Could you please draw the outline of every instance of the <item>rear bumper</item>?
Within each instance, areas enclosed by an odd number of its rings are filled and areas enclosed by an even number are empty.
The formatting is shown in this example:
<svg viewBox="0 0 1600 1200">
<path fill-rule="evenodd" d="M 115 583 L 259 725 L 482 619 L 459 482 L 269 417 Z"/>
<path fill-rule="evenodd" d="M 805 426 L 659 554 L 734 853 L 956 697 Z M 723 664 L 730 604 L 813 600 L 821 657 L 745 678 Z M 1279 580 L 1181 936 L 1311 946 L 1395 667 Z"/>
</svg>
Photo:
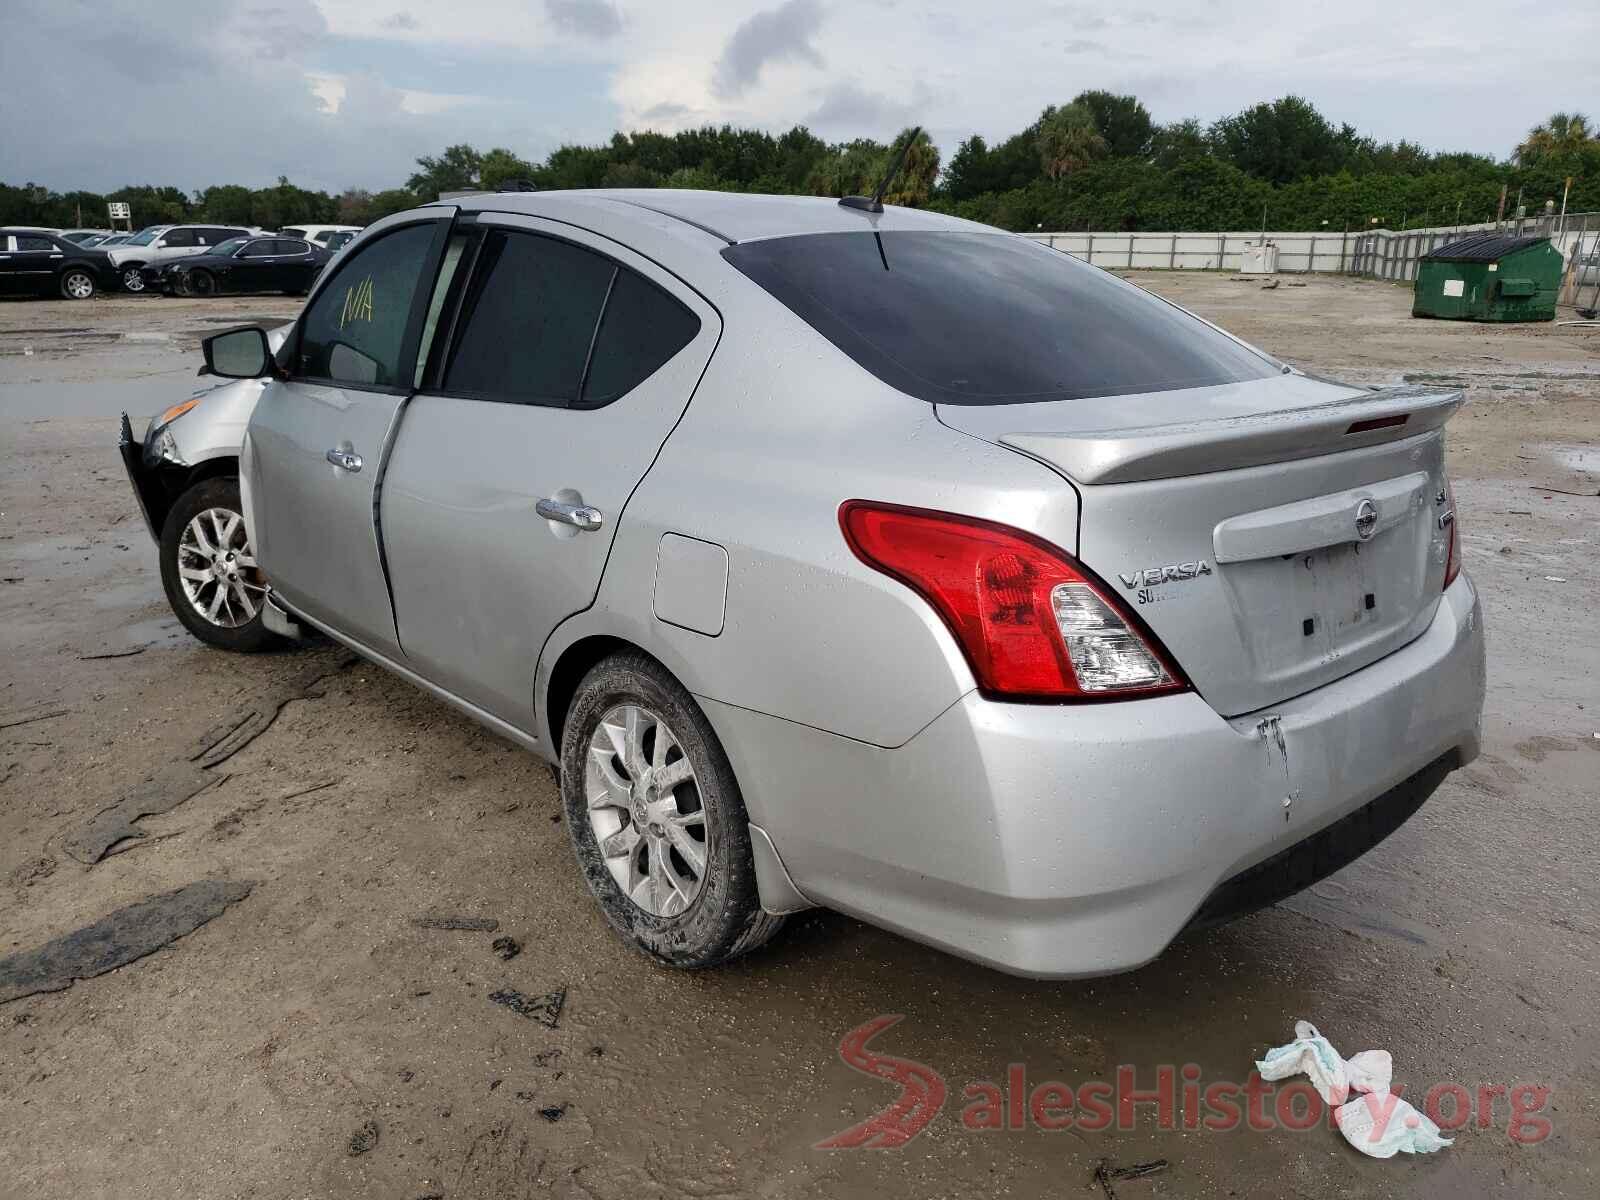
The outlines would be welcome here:
<svg viewBox="0 0 1600 1200">
<path fill-rule="evenodd" d="M 1449 770 L 1476 757 L 1484 689 L 1484 650 L 1478 596 L 1465 573 L 1445 594 L 1427 631 L 1409 645 L 1352 675 L 1262 712 L 1225 720 L 1193 693 L 1120 704 L 1079 706 L 997 704 L 970 693 L 899 749 L 887 750 L 710 701 L 702 701 L 738 773 L 751 819 L 769 835 L 796 886 L 809 899 L 1003 970 L 1033 977 L 1089 976 L 1130 969 L 1153 959 L 1199 913 L 1204 921 L 1285 895 L 1375 844 L 1421 803 Z"/>
</svg>

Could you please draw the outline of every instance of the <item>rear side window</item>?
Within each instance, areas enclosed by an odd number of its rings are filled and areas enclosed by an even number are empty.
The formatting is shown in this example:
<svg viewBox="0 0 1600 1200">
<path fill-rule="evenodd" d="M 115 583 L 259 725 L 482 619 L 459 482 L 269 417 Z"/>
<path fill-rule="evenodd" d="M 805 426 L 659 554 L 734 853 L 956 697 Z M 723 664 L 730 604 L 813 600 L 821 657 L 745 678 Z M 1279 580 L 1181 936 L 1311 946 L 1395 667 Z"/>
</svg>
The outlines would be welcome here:
<svg viewBox="0 0 1600 1200">
<path fill-rule="evenodd" d="M 1279 373 L 1276 365 L 1191 316 L 1132 285 L 1028 239 L 1001 234 L 868 231 L 797 236 L 743 243 L 723 250 L 724 257 L 884 383 L 929 402 L 963 405 L 995 405 L 1174 390 L 1264 378 Z"/>
<path fill-rule="evenodd" d="M 662 366 L 695 337 L 701 325 L 698 317 L 669 294 L 631 270 L 620 267 L 596 336 L 593 355 L 580 400 L 582 408 L 600 407 L 626 394 Z"/>
<path fill-rule="evenodd" d="M 18 251 L 56 251 L 58 248 L 53 240 L 49 237 L 37 235 L 16 235 L 16 247 Z"/>
<path fill-rule="evenodd" d="M 604 255 L 559 239 L 528 233 L 494 230 L 486 234 L 462 308 L 461 328 L 442 382 L 446 391 L 501 401 L 576 407 L 602 407 L 633 389 L 692 339 L 699 326 L 698 318 L 659 288 Z"/>
<path fill-rule="evenodd" d="M 437 229 L 434 223 L 405 226 L 366 245 L 343 265 L 336 278 L 320 291 L 303 316 L 296 375 L 358 386 L 397 387 L 410 383 L 412 363 L 402 360 L 411 312 Z"/>
</svg>

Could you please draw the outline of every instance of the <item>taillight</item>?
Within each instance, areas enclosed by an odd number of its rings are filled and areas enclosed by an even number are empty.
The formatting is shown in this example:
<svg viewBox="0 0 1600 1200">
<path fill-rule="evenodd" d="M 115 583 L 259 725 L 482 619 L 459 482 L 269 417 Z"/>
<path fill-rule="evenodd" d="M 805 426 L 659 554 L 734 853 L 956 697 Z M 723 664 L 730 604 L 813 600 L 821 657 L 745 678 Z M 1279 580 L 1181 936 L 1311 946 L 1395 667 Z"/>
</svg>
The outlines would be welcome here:
<svg viewBox="0 0 1600 1200">
<path fill-rule="evenodd" d="M 1447 560 L 1442 588 L 1447 590 L 1459 574 L 1462 566 L 1459 533 L 1459 517 L 1454 500 L 1452 485 L 1447 481 L 1445 486 L 1446 504 L 1440 515 L 1440 521 L 1447 524 L 1448 538 Z"/>
<path fill-rule="evenodd" d="M 1024 532 L 992 522 L 941 512 L 854 500 L 841 505 L 840 522 L 848 544 L 864 563 L 910 586 L 934 607 L 959 643 L 983 692 L 998 697 L 1037 699 L 1105 699 L 1183 690 L 1188 685 L 1153 640 L 1086 569 L 1059 549 Z"/>
</svg>

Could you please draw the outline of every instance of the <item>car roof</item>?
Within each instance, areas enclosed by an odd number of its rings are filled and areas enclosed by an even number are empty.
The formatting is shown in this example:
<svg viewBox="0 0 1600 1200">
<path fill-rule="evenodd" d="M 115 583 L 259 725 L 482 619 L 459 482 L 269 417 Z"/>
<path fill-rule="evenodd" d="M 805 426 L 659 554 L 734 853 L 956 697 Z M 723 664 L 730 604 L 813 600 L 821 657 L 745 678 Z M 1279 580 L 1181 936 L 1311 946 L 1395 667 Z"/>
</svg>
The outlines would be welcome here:
<svg viewBox="0 0 1600 1200">
<path fill-rule="evenodd" d="M 938 231 L 997 232 L 991 227 L 934 212 L 886 205 L 882 214 L 844 207 L 834 198 L 667 189 L 597 189 L 567 191 L 479 193 L 441 202 L 459 207 L 463 211 L 496 211 L 557 218 L 600 206 L 615 208 L 624 206 L 665 216 L 701 230 L 727 244 L 798 235 L 833 232 Z"/>
</svg>

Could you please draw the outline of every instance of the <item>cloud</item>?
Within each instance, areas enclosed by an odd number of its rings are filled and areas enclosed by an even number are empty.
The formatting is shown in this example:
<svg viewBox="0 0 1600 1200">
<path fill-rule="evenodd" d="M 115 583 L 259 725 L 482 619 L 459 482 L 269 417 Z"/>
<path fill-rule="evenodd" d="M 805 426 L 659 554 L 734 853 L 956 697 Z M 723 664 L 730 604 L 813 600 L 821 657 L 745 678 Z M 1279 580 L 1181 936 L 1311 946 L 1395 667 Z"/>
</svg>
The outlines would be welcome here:
<svg viewBox="0 0 1600 1200">
<path fill-rule="evenodd" d="M 552 26 L 561 32 L 587 38 L 602 39 L 614 37 L 622 32 L 623 26 L 620 11 L 608 0 L 545 0 L 546 14 Z"/>
<path fill-rule="evenodd" d="M 753 15 L 742 23 L 730 37 L 713 70 L 714 89 L 718 96 L 728 99 L 741 95 L 756 83 L 764 66 L 772 62 L 801 61 L 821 68 L 824 60 L 813 42 L 821 29 L 823 12 L 820 0 L 787 0 L 776 8 Z"/>
<path fill-rule="evenodd" d="M 398 11 L 385 18 L 380 24 L 383 29 L 405 32 L 412 32 L 421 28 L 417 18 L 408 12 Z"/>
<path fill-rule="evenodd" d="M 886 140 L 894 136 L 901 128 L 918 122 L 926 100 L 925 89 L 917 87 L 910 98 L 892 98 L 866 89 L 857 83 L 845 81 L 824 91 L 820 103 L 804 118 L 803 123 L 826 134 L 832 133 L 841 136 L 868 136 Z"/>
</svg>

